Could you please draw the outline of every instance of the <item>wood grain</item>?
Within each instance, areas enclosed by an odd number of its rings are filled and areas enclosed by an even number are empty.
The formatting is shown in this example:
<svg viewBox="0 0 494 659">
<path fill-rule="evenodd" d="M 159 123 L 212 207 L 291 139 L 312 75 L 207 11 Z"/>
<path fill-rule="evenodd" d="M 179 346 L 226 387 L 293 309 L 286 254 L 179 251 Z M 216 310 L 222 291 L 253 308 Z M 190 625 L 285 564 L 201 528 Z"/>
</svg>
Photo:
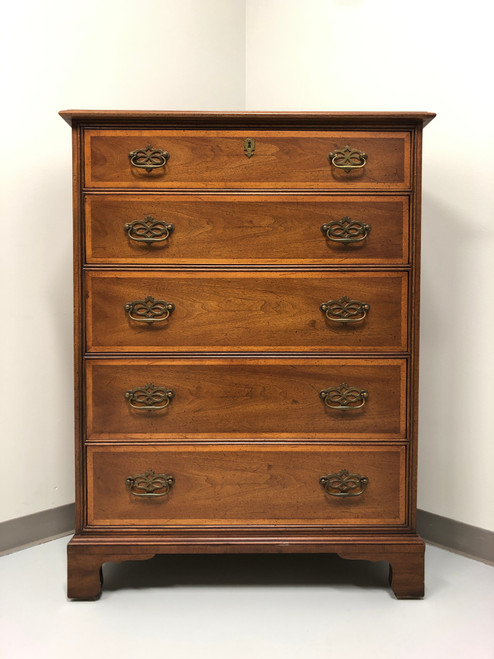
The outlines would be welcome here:
<svg viewBox="0 0 494 659">
<path fill-rule="evenodd" d="M 74 349 L 73 353 L 74 375 L 74 438 L 75 460 L 75 533 L 81 532 L 85 519 L 85 509 L 84 505 L 86 465 L 81 450 L 84 440 L 85 421 L 84 412 L 84 358 L 85 347 L 83 293 L 83 279 L 84 255 L 81 247 L 83 231 L 83 217 L 80 190 L 83 176 L 81 159 L 82 145 L 82 130 L 75 126 L 72 132 L 72 182 L 73 216 L 72 222 L 73 230 L 73 290 L 74 302 L 73 325 Z"/>
<path fill-rule="evenodd" d="M 384 447 L 354 446 L 346 448 L 332 447 L 256 447 L 248 446 L 116 447 L 88 447 L 88 526 L 119 525 L 127 526 L 234 525 L 248 524 L 357 525 L 399 525 L 405 523 L 405 470 L 406 450 L 404 446 Z M 129 492 L 125 484 L 126 477 L 144 473 L 148 468 L 159 474 L 171 475 L 176 482 L 167 496 L 150 499 L 138 497 Z M 369 483 L 361 496 L 337 497 L 326 494 L 319 482 L 320 477 L 339 472 L 346 468 L 350 473 L 368 477 Z"/>
<path fill-rule="evenodd" d="M 358 196 L 298 194 L 252 195 L 168 194 L 85 194 L 86 262 L 92 264 L 294 264 L 406 264 L 408 260 L 408 196 Z M 125 225 L 148 216 L 174 225 L 174 231 L 167 241 L 150 245 L 133 241 L 124 229 Z M 328 240 L 320 229 L 323 224 L 345 218 L 370 225 L 371 229 L 367 238 L 361 242 L 346 245 Z"/>
<path fill-rule="evenodd" d="M 59 112 L 60 116 L 72 126 L 77 127 L 82 124 L 97 126 L 110 126 L 114 127 L 128 126 L 132 128 L 141 127 L 154 127 L 199 128 L 203 129 L 214 128 L 226 129 L 235 127 L 265 129 L 295 128 L 331 130 L 337 128 L 375 128 L 388 129 L 395 126 L 400 129 L 404 127 L 421 128 L 431 121 L 436 115 L 430 112 L 349 112 L 345 111 L 327 112 L 299 112 L 285 111 L 239 112 L 231 111 L 225 112 L 205 111 L 103 110 L 90 110 L 70 109 Z"/>
<path fill-rule="evenodd" d="M 348 440 L 355 439 L 369 441 L 386 439 L 403 440 L 406 436 L 406 359 L 315 359 L 307 357 L 303 359 L 270 358 L 266 359 L 223 358 L 219 359 L 92 359 L 86 361 L 87 411 L 87 435 L 90 440 L 119 440 L 214 439 L 263 438 L 281 440 L 287 438 Z M 124 393 L 149 382 L 172 389 L 176 395 L 166 409 L 149 412 L 131 409 Z M 343 383 L 367 390 L 369 394 L 365 407 L 343 411 L 326 407 L 318 395 L 320 391 Z"/>
<path fill-rule="evenodd" d="M 424 545 L 414 532 L 416 501 L 421 161 L 421 128 L 435 116 L 431 113 L 214 113 L 67 111 L 60 114 L 73 125 L 76 448 L 76 534 L 68 546 L 68 597 L 87 599 L 99 597 L 103 562 L 144 559 L 160 553 L 335 552 L 348 559 L 387 560 L 391 567 L 391 584 L 397 598 L 423 596 Z M 178 305 L 166 329 L 126 327 L 121 294 L 167 296 L 171 289 Z M 126 489 L 122 495 L 122 476 L 153 467 L 165 470 L 172 466 L 178 481 L 160 513 L 154 502 L 130 500 Z M 363 291 L 372 297 L 370 313 L 361 327 L 321 327 L 320 303 L 337 296 L 326 284 L 346 284 L 338 294 L 360 299 Z M 362 499 L 322 502 L 318 478 L 333 467 L 360 471 L 371 480 Z M 132 245 L 122 226 L 143 216 L 161 214 L 176 227 L 164 249 Z M 174 388 L 172 404 L 163 412 L 130 411 L 124 391 L 151 381 Z M 345 216 L 371 224 L 371 233 L 360 246 L 330 245 L 319 229 L 323 223 Z M 348 412 L 324 408 L 318 391 L 343 382 L 369 390 L 366 407 Z M 171 153 L 165 169 L 148 174 L 131 166 L 127 153 L 150 143 Z M 368 152 L 368 165 L 348 174 L 331 166 L 328 152 L 346 145 Z M 255 156 L 246 159 L 242 148 L 245 137 L 256 139 Z M 378 500 L 374 483 L 382 483 Z M 157 291 L 145 290 L 151 282 Z"/>
<path fill-rule="evenodd" d="M 138 532 L 127 529 L 123 534 L 120 527 L 117 533 L 99 529 L 97 533 L 86 530 L 84 534 L 76 534 L 68 544 L 68 597 L 78 599 L 98 599 L 101 591 L 103 562 L 148 559 L 157 554 L 222 554 L 265 553 L 288 554 L 301 552 L 308 553 L 336 553 L 348 560 L 387 561 L 390 565 L 390 585 L 398 599 L 424 597 L 424 543 L 416 534 L 374 530 L 372 534 L 362 533 L 360 528 L 343 531 L 334 526 L 325 530 L 277 525 L 275 528 L 268 528 L 263 532 L 253 527 L 247 535 L 243 527 L 229 527 L 229 531 L 188 529 L 175 530 L 169 528 L 160 533 L 156 529 Z"/>
<path fill-rule="evenodd" d="M 273 272 L 254 273 L 248 272 L 187 272 L 110 272 L 86 272 L 86 328 L 87 348 L 88 352 L 171 352 L 192 350 L 209 351 L 296 351 L 307 349 L 343 352 L 405 352 L 407 348 L 407 303 L 408 277 L 406 272 L 313 273 Z M 124 308 L 126 303 L 144 299 L 148 296 L 173 303 L 176 308 L 167 320 L 149 324 L 130 319 Z M 339 300 L 344 296 L 371 306 L 365 318 L 359 322 L 344 323 L 328 319 L 319 306 L 331 300 Z"/>
<path fill-rule="evenodd" d="M 385 132 L 381 131 L 228 131 L 100 130 L 86 129 L 85 134 L 85 187 L 90 188 L 148 188 L 194 189 L 207 188 L 284 189 L 288 188 L 309 189 L 409 189 L 411 180 L 411 137 L 408 131 Z M 145 148 L 148 144 L 169 153 L 170 157 L 165 166 L 149 173 L 130 164 L 129 153 L 137 149 Z M 347 173 L 332 166 L 328 154 L 347 145 L 368 154 L 367 166 Z M 255 155 L 248 159 L 244 152 L 244 141 L 248 137 L 256 141 Z"/>
</svg>

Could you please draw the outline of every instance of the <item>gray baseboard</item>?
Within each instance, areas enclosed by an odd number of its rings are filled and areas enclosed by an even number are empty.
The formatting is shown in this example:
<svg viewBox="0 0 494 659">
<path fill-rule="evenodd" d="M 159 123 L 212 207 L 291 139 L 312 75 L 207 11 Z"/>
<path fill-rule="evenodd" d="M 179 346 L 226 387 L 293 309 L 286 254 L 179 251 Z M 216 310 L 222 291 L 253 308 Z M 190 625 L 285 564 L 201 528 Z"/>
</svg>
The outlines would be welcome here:
<svg viewBox="0 0 494 659">
<path fill-rule="evenodd" d="M 417 510 L 417 531 L 424 540 L 483 561 L 494 562 L 494 533 L 489 531 L 447 518 L 422 510 Z M 8 553 L 58 537 L 72 533 L 74 528 L 74 503 L 5 522 L 0 523 L 0 554 Z"/>
<path fill-rule="evenodd" d="M 424 540 L 440 546 L 476 559 L 488 562 L 494 562 L 494 532 L 470 525 L 422 510 L 417 510 L 417 532 Z"/>
<path fill-rule="evenodd" d="M 55 508 L 43 511 L 19 518 L 0 523 L 0 555 L 8 553 L 33 545 L 42 543 L 54 538 L 69 534 L 74 531 L 75 504 L 69 504 Z"/>
</svg>

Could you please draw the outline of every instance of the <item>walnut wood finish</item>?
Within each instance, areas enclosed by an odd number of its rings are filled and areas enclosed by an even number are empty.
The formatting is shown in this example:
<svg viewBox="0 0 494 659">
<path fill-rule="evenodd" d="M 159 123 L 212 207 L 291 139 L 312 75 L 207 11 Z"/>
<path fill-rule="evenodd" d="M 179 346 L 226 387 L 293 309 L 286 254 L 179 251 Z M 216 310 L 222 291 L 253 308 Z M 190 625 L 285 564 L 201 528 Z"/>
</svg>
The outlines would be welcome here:
<svg viewBox="0 0 494 659">
<path fill-rule="evenodd" d="M 107 561 L 120 562 L 127 560 L 149 560 L 155 555 L 156 551 L 146 552 L 134 545 L 133 551 L 126 548 L 120 554 L 113 549 L 109 550 L 99 543 L 92 547 L 75 545 L 74 538 L 68 546 L 67 594 L 70 599 L 83 600 L 95 600 L 100 597 L 103 580 L 102 564 Z"/>
<path fill-rule="evenodd" d="M 234 262 L 240 264 L 407 264 L 408 257 L 409 196 L 388 196 L 298 195 L 246 195 L 180 194 L 168 193 L 159 195 L 88 194 L 84 196 L 85 216 L 86 259 L 89 264 L 230 264 Z M 132 240 L 124 229 L 125 225 L 148 216 L 173 224 L 175 229 L 169 239 L 160 243 L 146 244 Z M 327 239 L 321 230 L 321 225 L 344 218 L 370 225 L 370 233 L 364 241 L 345 245 Z"/>
<path fill-rule="evenodd" d="M 202 188 L 307 189 L 409 189 L 411 179 L 411 132 L 390 132 L 334 131 L 258 131 L 254 130 L 234 131 L 174 131 L 152 130 L 141 131 L 123 130 L 96 130 L 86 129 L 85 134 L 85 187 L 90 188 L 147 188 L 198 189 Z M 165 166 L 149 173 L 130 164 L 129 153 L 149 145 L 169 153 L 170 157 Z M 328 157 L 331 152 L 347 145 L 364 152 L 368 155 L 367 166 L 347 173 L 332 166 Z M 245 138 L 253 138 L 256 144 L 254 157 L 247 158 L 244 152 Z"/>
<path fill-rule="evenodd" d="M 68 595 L 79 600 L 99 597 L 103 562 L 144 559 L 160 553 L 335 552 L 348 559 L 389 561 L 392 591 L 400 598 L 423 596 L 424 544 L 415 533 L 417 446 L 421 142 L 423 126 L 435 116 L 429 113 L 204 113 L 67 111 L 61 114 L 73 127 L 76 452 L 76 533 L 68 548 Z M 310 318 L 297 333 L 290 317 L 284 329 L 267 307 L 256 307 L 252 289 L 242 285 L 263 279 L 268 299 L 276 300 L 283 318 L 294 286 L 309 297 L 328 275 L 352 283 L 365 281 L 370 291 L 396 294 L 391 282 L 401 281 L 399 325 L 374 327 L 372 341 L 355 328 L 327 330 L 338 341 L 312 343 Z M 170 320 L 183 320 L 182 337 L 176 332 L 172 348 L 160 344 L 152 359 L 147 326 L 137 331 L 142 352 L 124 342 L 104 310 L 124 285 L 126 293 L 133 281 L 155 281 L 188 284 L 208 281 L 202 304 L 224 317 L 213 332 L 204 321 L 200 334 L 209 340 L 195 340 L 186 322 L 203 316 L 196 291 L 193 314 L 182 317 L 178 307 Z M 165 455 L 182 460 L 183 470 L 168 502 L 177 507 L 185 476 L 190 491 L 176 509 L 184 524 L 175 526 L 160 516 L 132 517 L 136 502 L 106 497 L 105 481 L 115 479 L 118 465 L 152 468 L 144 459 Z M 321 455 L 341 455 L 373 476 L 357 508 L 330 502 L 331 510 L 349 509 L 347 516 L 328 518 L 300 485 Z M 163 384 L 177 393 L 165 412 L 130 412 L 124 391 L 146 384 L 154 374 L 167 375 Z M 318 391 L 334 384 L 321 379 L 323 374 L 348 375 L 348 384 L 370 390 L 364 408 L 347 412 L 325 408 Z M 123 226 L 140 215 L 164 215 L 176 228 L 162 247 L 131 244 Z M 328 243 L 319 226 L 345 216 L 372 225 L 364 242 L 347 246 Z M 226 325 L 239 316 L 224 306 L 232 300 L 219 292 L 218 284 L 228 282 L 241 292 L 254 317 L 239 324 L 250 341 L 234 342 Z M 150 173 L 131 167 L 128 153 L 149 143 L 171 153 L 166 166 Z M 330 151 L 348 144 L 369 154 L 366 167 L 348 173 L 334 168 L 327 157 Z M 90 337 L 96 310 L 112 353 L 92 342 L 93 352 L 86 352 L 86 336 Z M 248 159 L 242 149 L 246 136 L 257 140 L 254 155 Z M 373 483 L 378 478 L 385 482 L 384 499 L 377 504 Z M 87 300 L 86 279 L 98 293 L 96 306 Z M 266 319 L 283 340 L 273 341 Z M 208 480 L 201 468 L 203 460 L 212 469 Z M 195 499 L 192 482 L 197 482 L 203 496 Z M 128 525 L 130 519 L 143 519 L 147 526 Z M 143 511 L 154 512 L 154 502 L 145 501 Z M 373 302 L 366 321 L 372 321 L 377 302 Z M 365 338 L 350 345 L 340 338 Z M 300 298 L 292 310 L 305 312 Z M 114 527 L 99 525 L 102 520 L 114 520 Z M 89 514 L 99 524 L 88 527 Z M 249 482 L 249 494 L 238 479 Z M 157 337 L 172 333 L 152 330 Z M 140 379 L 127 385 L 130 374 Z M 179 387 L 168 380 L 176 374 Z M 362 384 L 350 378 L 362 375 Z M 307 394 L 317 397 L 309 405 Z"/>
<path fill-rule="evenodd" d="M 103 533 L 74 536 L 68 546 L 68 597 L 75 599 L 91 600 L 99 598 L 103 581 L 102 565 L 106 562 L 119 562 L 127 560 L 146 560 L 157 554 L 184 554 L 299 553 L 336 553 L 348 560 L 386 561 L 390 564 L 389 582 L 397 599 L 421 598 L 424 594 L 424 544 L 416 534 L 381 534 L 374 532 L 371 536 L 362 533 L 331 535 L 324 534 L 292 532 L 286 529 L 282 536 L 267 533 L 257 534 L 253 531 L 246 537 L 245 530 L 238 534 L 230 531 L 226 539 L 218 530 L 205 534 L 195 530 L 190 533 L 168 531 L 162 535 L 112 534 L 107 536 Z"/>
<path fill-rule="evenodd" d="M 403 440 L 406 436 L 406 359 L 203 359 L 172 359 L 134 360 L 92 359 L 86 361 L 87 403 L 87 435 L 90 440 L 121 440 L 206 439 L 246 439 L 251 438 L 282 439 L 289 438 L 375 441 L 382 440 Z M 172 389 L 175 395 L 169 406 L 162 410 L 144 411 L 131 408 L 124 392 L 149 382 Z M 320 391 L 344 383 L 369 391 L 366 406 L 353 410 L 328 409 L 319 396 Z"/>
<path fill-rule="evenodd" d="M 336 127 L 346 129 L 350 128 L 387 129 L 391 127 L 402 130 L 404 126 L 412 129 L 421 128 L 429 123 L 436 115 L 430 112 L 349 112 L 345 111 L 323 112 L 230 112 L 192 111 L 141 111 L 119 110 L 90 110 L 70 109 L 58 112 L 60 116 L 73 128 L 85 125 L 119 127 L 149 127 L 161 129 L 165 126 L 169 128 L 187 128 L 218 129 L 239 128 L 244 129 L 248 127 L 259 129 L 315 129 L 330 130 Z"/>
<path fill-rule="evenodd" d="M 342 352 L 407 352 L 407 272 L 320 273 L 264 272 L 208 273 L 200 272 L 174 273 L 142 272 L 88 272 L 86 276 L 87 351 L 91 352 L 236 351 L 296 351 L 308 349 Z M 148 296 L 175 304 L 175 309 L 167 320 L 148 324 L 130 319 L 124 308 L 126 303 L 144 299 Z M 343 296 L 369 304 L 370 310 L 362 321 L 344 323 L 327 318 L 319 306 L 331 300 L 340 300 Z"/>
<path fill-rule="evenodd" d="M 191 526 L 293 524 L 304 525 L 403 525 L 405 521 L 405 472 L 406 450 L 403 446 L 385 447 L 353 446 L 349 448 L 284 446 L 233 446 L 114 447 L 93 446 L 87 449 L 88 473 L 88 526 Z M 145 473 L 148 469 L 173 476 L 175 484 L 167 495 L 151 499 L 135 496 L 126 488 L 125 479 L 130 475 Z M 360 496 L 340 497 L 326 494 L 318 478 L 343 470 L 368 477 L 369 483 Z"/>
</svg>

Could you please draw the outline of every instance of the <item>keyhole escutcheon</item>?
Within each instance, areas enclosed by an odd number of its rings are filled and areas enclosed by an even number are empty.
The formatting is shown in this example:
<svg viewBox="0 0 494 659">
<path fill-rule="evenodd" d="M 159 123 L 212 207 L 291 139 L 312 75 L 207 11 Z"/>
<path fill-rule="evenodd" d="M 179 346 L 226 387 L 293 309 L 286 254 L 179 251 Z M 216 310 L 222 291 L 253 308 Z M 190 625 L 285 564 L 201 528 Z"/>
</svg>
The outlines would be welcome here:
<svg viewBox="0 0 494 659">
<path fill-rule="evenodd" d="M 255 147 L 255 140 L 251 138 L 246 138 L 244 142 L 244 151 L 245 155 L 249 158 L 253 156 L 254 155 Z"/>
</svg>

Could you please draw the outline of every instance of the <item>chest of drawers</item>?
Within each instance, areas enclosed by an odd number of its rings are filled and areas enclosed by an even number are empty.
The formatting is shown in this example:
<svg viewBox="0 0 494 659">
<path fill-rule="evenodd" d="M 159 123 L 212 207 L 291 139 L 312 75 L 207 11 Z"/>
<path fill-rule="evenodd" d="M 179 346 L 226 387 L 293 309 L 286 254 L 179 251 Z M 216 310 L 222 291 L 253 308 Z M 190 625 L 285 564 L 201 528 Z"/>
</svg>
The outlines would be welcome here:
<svg viewBox="0 0 494 659">
<path fill-rule="evenodd" d="M 423 126 L 435 116 L 429 113 L 194 113 L 65 111 L 60 114 L 72 125 L 74 174 L 76 438 L 76 532 L 68 547 L 68 595 L 76 599 L 94 599 L 100 594 L 102 563 L 149 558 L 159 553 L 327 552 L 351 559 L 384 560 L 390 563 L 391 587 L 398 598 L 423 596 L 424 545 L 415 532 L 421 143 Z"/>
</svg>

